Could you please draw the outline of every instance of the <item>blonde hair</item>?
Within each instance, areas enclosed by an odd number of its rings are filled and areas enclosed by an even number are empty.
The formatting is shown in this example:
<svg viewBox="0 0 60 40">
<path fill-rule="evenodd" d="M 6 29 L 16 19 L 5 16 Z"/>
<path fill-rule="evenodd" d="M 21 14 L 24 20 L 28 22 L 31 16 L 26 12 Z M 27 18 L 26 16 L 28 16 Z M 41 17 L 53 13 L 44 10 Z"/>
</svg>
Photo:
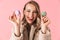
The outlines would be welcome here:
<svg viewBox="0 0 60 40">
<path fill-rule="evenodd" d="M 41 20 L 40 8 L 37 2 L 33 1 L 30 1 L 26 3 L 23 9 L 23 13 L 26 8 L 26 5 L 29 4 L 31 4 L 35 6 L 36 8 L 37 14 L 37 18 L 34 22 L 33 25 L 35 28 L 36 26 L 38 30 L 40 28 Z M 22 20 L 22 25 L 26 26 L 24 27 L 29 26 L 25 18 L 25 14 Z"/>
</svg>

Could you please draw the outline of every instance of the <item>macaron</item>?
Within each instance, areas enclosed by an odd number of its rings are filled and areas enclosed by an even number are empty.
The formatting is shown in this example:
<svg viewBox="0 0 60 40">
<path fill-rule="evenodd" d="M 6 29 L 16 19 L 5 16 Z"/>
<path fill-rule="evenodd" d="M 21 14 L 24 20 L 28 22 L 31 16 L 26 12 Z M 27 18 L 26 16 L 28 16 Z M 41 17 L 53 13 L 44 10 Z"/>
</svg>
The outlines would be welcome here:
<svg viewBox="0 0 60 40">
<path fill-rule="evenodd" d="M 19 18 L 20 18 L 20 11 L 19 10 L 15 10 L 16 17 Z"/>
<path fill-rule="evenodd" d="M 43 13 L 42 11 L 42 16 L 46 16 L 47 14 L 45 10 Z"/>
<path fill-rule="evenodd" d="M 18 16 L 20 13 L 20 11 L 19 10 L 15 10 L 15 14 Z"/>
</svg>

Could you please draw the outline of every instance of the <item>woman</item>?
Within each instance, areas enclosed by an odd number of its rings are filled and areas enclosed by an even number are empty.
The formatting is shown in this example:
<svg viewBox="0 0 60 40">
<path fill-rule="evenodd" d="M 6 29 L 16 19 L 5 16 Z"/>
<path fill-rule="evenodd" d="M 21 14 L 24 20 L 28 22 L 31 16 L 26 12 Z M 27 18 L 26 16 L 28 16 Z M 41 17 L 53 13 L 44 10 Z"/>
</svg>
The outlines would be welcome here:
<svg viewBox="0 0 60 40">
<path fill-rule="evenodd" d="M 47 16 L 42 16 L 44 17 L 41 16 L 40 9 L 38 3 L 37 3 L 34 1 L 28 1 L 30 2 L 26 3 L 23 9 L 23 12 L 24 16 L 22 20 L 21 20 L 18 18 L 17 18 L 15 13 L 13 13 L 13 15 L 9 17 L 9 19 L 12 23 L 13 21 L 14 26 L 12 30 L 12 35 L 10 39 L 11 40 L 51 40 L 50 31 L 47 26 L 48 26 L 48 25 L 50 22 Z"/>
</svg>

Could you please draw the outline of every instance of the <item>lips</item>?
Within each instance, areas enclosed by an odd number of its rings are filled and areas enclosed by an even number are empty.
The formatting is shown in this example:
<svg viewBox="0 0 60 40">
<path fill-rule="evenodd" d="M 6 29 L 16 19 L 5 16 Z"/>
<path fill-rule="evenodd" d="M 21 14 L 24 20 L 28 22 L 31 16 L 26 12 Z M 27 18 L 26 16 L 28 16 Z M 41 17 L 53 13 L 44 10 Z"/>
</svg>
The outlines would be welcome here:
<svg viewBox="0 0 60 40">
<path fill-rule="evenodd" d="M 29 19 L 31 21 L 34 19 Z"/>
<path fill-rule="evenodd" d="M 33 18 L 29 18 L 28 16 L 28 20 L 31 21 L 33 20 Z"/>
</svg>

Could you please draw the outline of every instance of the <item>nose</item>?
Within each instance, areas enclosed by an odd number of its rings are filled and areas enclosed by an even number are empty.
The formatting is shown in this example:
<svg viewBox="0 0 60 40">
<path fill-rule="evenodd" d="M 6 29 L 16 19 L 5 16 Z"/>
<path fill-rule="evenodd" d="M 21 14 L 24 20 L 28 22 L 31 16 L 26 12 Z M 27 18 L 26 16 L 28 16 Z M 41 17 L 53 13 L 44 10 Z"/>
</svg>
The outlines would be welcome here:
<svg viewBox="0 0 60 40">
<path fill-rule="evenodd" d="M 32 11 L 29 15 L 29 18 L 32 19 L 33 19 L 33 15 Z"/>
</svg>

